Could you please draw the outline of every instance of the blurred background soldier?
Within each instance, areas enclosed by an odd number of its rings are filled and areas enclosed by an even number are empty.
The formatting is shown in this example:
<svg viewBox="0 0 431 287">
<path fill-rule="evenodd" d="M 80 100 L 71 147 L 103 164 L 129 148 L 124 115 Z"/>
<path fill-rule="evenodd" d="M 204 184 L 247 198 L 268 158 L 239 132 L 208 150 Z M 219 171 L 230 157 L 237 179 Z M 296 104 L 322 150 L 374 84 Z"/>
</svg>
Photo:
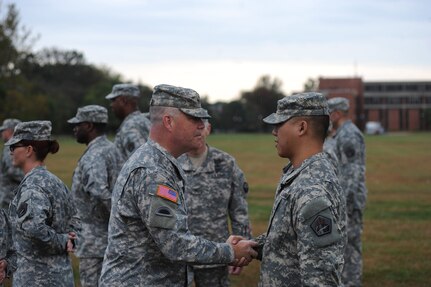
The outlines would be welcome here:
<svg viewBox="0 0 431 287">
<path fill-rule="evenodd" d="M 0 286 L 3 286 L 4 279 L 10 277 L 12 273 L 16 270 L 16 254 L 15 250 L 13 246 L 11 225 L 6 212 L 4 209 L 0 209 Z"/>
<path fill-rule="evenodd" d="M 335 170 L 326 153 L 322 152 L 329 125 L 329 113 L 326 99 L 319 93 L 304 93 L 285 97 L 277 102 L 277 112 L 263 119 L 264 122 L 274 126 L 272 133 L 275 137 L 276 148 L 279 156 L 283 158 L 287 158 L 291 161 L 283 170 L 282 177 L 276 191 L 276 196 L 267 232 L 257 238 L 259 245 L 263 249 L 260 253 L 262 260 L 259 287 L 275 286 L 342 286 L 343 253 L 346 241 L 346 216 L 345 203 Z"/>
<path fill-rule="evenodd" d="M 122 120 L 121 126 L 119 128 L 115 137 L 114 143 L 119 150 L 122 157 L 125 162 L 136 149 L 147 141 L 149 134 L 150 126 L 150 122 L 146 116 L 139 111 L 139 106 L 138 106 L 140 94 L 139 88 L 137 86 L 130 84 L 118 84 L 113 86 L 112 91 L 106 98 L 111 101 L 110 105 L 113 112 L 118 119 Z"/>
<path fill-rule="evenodd" d="M 4 146 L 1 160 L 0 181 L 0 208 L 8 210 L 10 202 L 14 196 L 14 191 L 24 177 L 24 174 L 21 169 L 13 166 L 9 148 L 8 146 Z M 22 121 L 15 119 L 5 119 L 0 129 L 1 135 L 4 142 L 7 142 L 13 135 L 14 129 L 17 124 Z"/>
<path fill-rule="evenodd" d="M 361 236 L 363 228 L 363 214 L 365 207 L 367 195 L 367 190 L 365 184 L 365 144 L 363 136 L 359 129 L 351 121 L 348 116 L 349 104 L 348 99 L 340 97 L 328 99 L 329 108 L 331 113 L 330 117 L 334 130 L 332 149 L 331 153 L 335 155 L 338 162 L 338 171 L 340 182 L 342 189 L 345 193 L 347 209 L 347 231 L 348 241 L 345 254 L 345 264 L 343 274 L 343 278 L 345 286 L 362 286 L 362 249 Z"/>
<path fill-rule="evenodd" d="M 17 254 L 17 269 L 13 276 L 13 286 L 47 286 L 70 287 L 74 286 L 74 282 L 70 260 L 68 252 L 74 252 L 74 242 L 79 226 L 79 221 L 76 208 L 71 194 L 64 183 L 57 177 L 48 171 L 44 165 L 44 161 L 48 153 L 56 153 L 59 149 L 59 143 L 51 138 L 51 121 L 33 121 L 31 122 L 23 122 L 17 125 L 13 137 L 5 144 L 10 147 L 13 164 L 23 170 L 25 176 L 18 188 L 17 192 L 10 205 L 10 219 L 13 232 L 13 239 Z"/>
<path fill-rule="evenodd" d="M 150 105 L 151 129 L 149 141 L 135 152 L 123 166 L 114 188 L 112 199 L 112 209 L 109 224 L 108 246 L 105 253 L 100 281 L 100 286 L 117 286 L 184 287 L 188 283 L 187 264 L 231 264 L 247 265 L 257 253 L 251 248 L 257 244 L 244 239 L 234 244 L 235 236 L 230 236 L 227 243 L 217 243 L 194 235 L 188 230 L 186 202 L 184 198 L 185 176 L 176 158 L 201 144 L 204 125 L 202 119 L 209 118 L 207 111 L 201 107 L 199 95 L 194 90 L 166 85 L 158 85 L 154 89 Z"/>
<path fill-rule="evenodd" d="M 73 130 L 77 142 L 88 145 L 80 159 L 73 175 L 72 184 L 72 192 L 82 223 L 82 230 L 78 233 L 79 241 L 76 253 L 80 260 L 80 278 L 82 287 L 98 286 L 98 282 L 101 272 L 104 253 L 107 245 L 108 233 L 108 225 L 110 212 L 112 191 L 122 163 L 121 156 L 113 143 L 106 138 L 106 128 L 108 121 L 108 114 L 106 108 L 96 105 L 90 105 L 79 108 L 75 117 L 67 121 L 74 126 Z"/>
<path fill-rule="evenodd" d="M 229 235 L 228 217 L 230 220 L 233 234 L 251 238 L 246 197 L 248 189 L 243 173 L 237 165 L 234 158 L 223 151 L 207 145 L 206 138 L 211 133 L 211 124 L 205 119 L 205 127 L 203 131 L 200 145 L 187 153 L 179 157 L 178 160 L 187 177 L 187 187 L 185 192 L 189 229 L 194 235 L 201 236 L 206 239 L 218 242 L 224 242 Z M 192 267 L 196 287 L 215 286 L 229 286 L 228 265 L 197 265 Z"/>
</svg>

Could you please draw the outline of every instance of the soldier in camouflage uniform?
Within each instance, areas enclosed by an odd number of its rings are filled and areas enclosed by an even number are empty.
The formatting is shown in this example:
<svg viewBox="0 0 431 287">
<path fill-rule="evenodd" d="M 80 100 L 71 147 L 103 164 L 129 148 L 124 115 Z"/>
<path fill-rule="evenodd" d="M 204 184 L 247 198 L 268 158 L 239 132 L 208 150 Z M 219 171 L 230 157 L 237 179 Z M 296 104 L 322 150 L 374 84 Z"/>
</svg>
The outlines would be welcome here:
<svg viewBox="0 0 431 287">
<path fill-rule="evenodd" d="M 75 127 L 73 129 L 77 142 L 88 145 L 80 159 L 73 175 L 72 184 L 72 191 L 78 211 L 78 214 L 82 222 L 82 229 L 79 235 L 79 243 L 76 253 L 80 260 L 80 278 L 82 287 L 98 286 L 98 282 L 101 272 L 104 253 L 107 245 L 108 233 L 108 226 L 111 203 L 111 196 L 114 185 L 122 164 L 121 156 L 112 142 L 107 139 L 105 131 L 108 120 L 108 114 L 106 108 L 96 105 L 90 105 L 79 108 L 75 117 L 67 121 Z"/>
<path fill-rule="evenodd" d="M 106 98 L 111 101 L 111 107 L 116 117 L 122 120 L 121 126 L 119 128 L 115 137 L 114 143 L 120 152 L 125 162 L 135 150 L 146 142 L 149 136 L 150 122 L 146 116 L 139 111 L 138 103 L 140 94 L 140 92 L 137 86 L 130 84 L 118 84 L 113 86 L 112 91 Z"/>
<path fill-rule="evenodd" d="M 365 182 L 365 144 L 363 136 L 359 129 L 348 119 L 349 101 L 345 98 L 338 97 L 329 99 L 328 103 L 331 114 L 331 121 L 336 131 L 332 138 L 334 144 L 327 150 L 336 156 L 338 163 L 338 174 L 341 186 L 345 193 L 347 212 L 347 234 L 348 240 L 345 253 L 345 264 L 343 272 L 343 283 L 347 286 L 362 286 L 362 249 L 361 236 L 363 228 L 363 213 L 365 208 L 367 193 Z"/>
<path fill-rule="evenodd" d="M 0 286 L 3 286 L 4 279 L 10 277 L 12 273 L 16 270 L 16 253 L 13 246 L 11 225 L 7 215 L 6 211 L 0 208 Z"/>
<path fill-rule="evenodd" d="M 14 191 L 24 176 L 23 172 L 18 168 L 13 166 L 9 149 L 7 146 L 4 146 L 1 160 L 0 181 L 0 207 L 7 210 L 12 199 L 14 195 Z M 4 142 L 6 142 L 12 137 L 14 129 L 17 124 L 22 122 L 16 119 L 5 119 L 0 129 L 1 135 Z"/>
<path fill-rule="evenodd" d="M 201 236 L 206 239 L 218 242 L 224 242 L 229 235 L 228 217 L 231 221 L 232 233 L 247 238 L 251 238 L 246 197 L 248 190 L 248 186 L 243 174 L 232 156 L 220 150 L 206 145 L 206 137 L 210 134 L 211 126 L 205 119 L 205 127 L 203 131 L 201 144 L 195 149 L 179 157 L 178 160 L 187 177 L 187 187 L 185 195 L 187 208 L 189 229 L 194 235 Z M 192 267 L 194 276 L 195 286 L 229 286 L 228 265 L 197 265 Z"/>
<path fill-rule="evenodd" d="M 133 154 L 123 166 L 114 188 L 112 199 L 112 207 L 109 225 L 108 245 L 105 254 L 100 282 L 100 286 L 171 286 L 187 286 L 187 263 L 208 264 L 248 263 L 257 253 L 251 248 L 256 245 L 252 241 L 244 240 L 234 243 L 235 237 L 230 236 L 227 243 L 216 243 L 194 235 L 188 230 L 186 202 L 184 196 L 185 176 L 176 159 L 176 158 L 200 144 L 204 125 L 202 118 L 209 118 L 207 111 L 201 108 L 199 96 L 194 90 L 166 85 L 155 86 L 150 105 L 151 123 L 150 140 Z"/>
<path fill-rule="evenodd" d="M 345 206 L 334 167 L 322 149 L 323 143 L 327 133 L 329 122 L 329 114 L 326 100 L 320 93 L 306 93 L 285 97 L 278 101 L 277 111 L 264 119 L 264 122 L 275 126 L 272 133 L 276 137 L 275 141 L 279 157 L 287 158 L 291 161 L 284 169 L 276 194 L 267 232 L 256 239 L 259 243 L 259 256 L 262 256 L 260 279 L 259 286 L 342 286 L 341 275 L 343 267 L 343 256 L 346 239 L 346 213 Z"/>
<path fill-rule="evenodd" d="M 40 286 L 73 287 L 74 283 L 71 264 L 68 252 L 73 252 L 76 233 L 79 229 L 79 221 L 72 196 L 65 184 L 58 178 L 47 170 L 43 162 L 48 153 L 56 153 L 59 148 L 59 143 L 51 138 L 51 121 L 33 121 L 31 122 L 24 122 L 17 125 L 13 137 L 5 144 L 10 147 L 14 165 L 22 169 L 25 175 L 18 188 L 15 196 L 10 205 L 10 218 L 13 231 L 13 239 L 17 254 L 17 269 L 14 274 L 13 281 L 14 286 Z"/>
</svg>

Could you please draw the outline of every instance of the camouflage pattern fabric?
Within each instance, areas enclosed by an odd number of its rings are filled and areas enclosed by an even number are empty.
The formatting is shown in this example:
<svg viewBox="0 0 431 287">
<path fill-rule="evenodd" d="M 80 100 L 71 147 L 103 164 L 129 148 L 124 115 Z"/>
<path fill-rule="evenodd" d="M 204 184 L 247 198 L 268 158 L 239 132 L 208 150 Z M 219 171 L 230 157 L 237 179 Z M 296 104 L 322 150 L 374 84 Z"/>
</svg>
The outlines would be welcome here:
<svg viewBox="0 0 431 287">
<path fill-rule="evenodd" d="M 108 245 L 105 254 L 100 282 L 100 286 L 185 286 L 187 282 L 187 263 L 207 264 L 218 263 L 226 264 L 234 261 L 234 254 L 232 248 L 227 243 L 215 243 L 193 235 L 187 228 L 187 214 L 184 197 L 184 188 L 185 175 L 178 165 L 177 160 L 158 144 L 150 139 L 145 145 L 140 147 L 129 159 L 124 165 L 115 185 L 112 198 L 112 206 L 109 227 Z"/>
<path fill-rule="evenodd" d="M 1 160 L 0 183 L 0 207 L 7 210 L 9 207 L 9 205 L 14 196 L 14 191 L 18 186 L 24 176 L 24 174 L 21 169 L 17 168 L 12 165 L 12 159 L 10 153 L 9 146 L 4 146 Z"/>
<path fill-rule="evenodd" d="M 120 152 L 124 161 L 126 161 L 135 150 L 140 146 L 144 144 L 147 140 L 149 135 L 150 125 L 150 121 L 139 111 L 135 111 L 127 116 L 123 121 L 117 132 L 115 138 L 114 143 Z"/>
<path fill-rule="evenodd" d="M 0 208 L 0 259 L 5 259 L 8 263 L 6 274 L 9 278 L 16 269 L 16 254 L 15 250 L 13 246 L 11 225 L 7 215 L 6 211 Z M 0 286 L 4 286 L 1 283 Z"/>
<path fill-rule="evenodd" d="M 80 279 L 81 287 L 97 287 L 98 285 L 98 281 L 100 277 L 102 268 L 103 258 L 104 257 L 100 258 L 80 258 L 79 261 L 79 267 Z"/>
<path fill-rule="evenodd" d="M 258 256 L 262 256 L 260 279 L 259 286 L 342 286 L 341 275 L 343 267 L 343 256 L 346 239 L 346 211 L 337 176 L 334 171 L 335 167 L 330 162 L 325 153 L 318 153 L 304 161 L 300 167 L 294 170 L 290 163 L 283 171 L 283 174 L 277 190 L 267 232 L 256 239 L 263 250 Z"/>
<path fill-rule="evenodd" d="M 111 196 L 113 188 L 122 164 L 122 160 L 120 155 L 113 143 L 109 141 L 104 134 L 92 140 L 81 157 L 74 172 L 72 182 L 72 191 L 79 216 L 82 222 L 82 231 L 78 234 L 79 242 L 76 253 L 80 260 L 84 258 L 100 258 L 100 268 L 98 276 L 100 276 L 101 265 L 107 244 L 108 234 L 108 226 L 111 203 Z M 81 278 L 81 282 L 96 282 L 96 285 L 81 285 L 86 286 L 97 286 L 98 278 L 85 278 L 85 274 L 97 274 L 87 271 L 81 264 L 80 268 Z"/>
<path fill-rule="evenodd" d="M 195 287 L 228 287 L 230 284 L 229 275 L 227 266 L 218 266 L 220 267 L 200 269 L 194 268 L 193 271 L 194 276 Z"/>
<path fill-rule="evenodd" d="M 365 183 L 365 144 L 363 136 L 359 129 L 348 119 L 342 126 L 338 128 L 333 138 L 334 142 L 332 153 L 335 154 L 338 161 L 338 169 L 340 184 L 345 193 L 347 209 L 347 230 L 348 242 L 346 247 L 345 260 L 345 265 L 343 273 L 344 283 L 347 286 L 361 286 L 362 268 L 362 249 L 361 236 L 363 228 L 363 213 L 366 205 L 367 191 Z"/>
<path fill-rule="evenodd" d="M 17 269 L 13 278 L 14 286 L 74 286 L 71 264 L 66 248 L 69 232 L 78 232 L 80 225 L 72 195 L 62 181 L 42 166 L 34 168 L 24 177 L 10 206 L 10 218 L 13 231 L 13 239 L 17 253 Z"/>
<path fill-rule="evenodd" d="M 178 160 L 187 177 L 186 189 L 185 193 L 188 217 L 189 230 L 196 236 L 201 236 L 206 239 L 218 242 L 225 242 L 230 235 L 228 221 L 230 218 L 232 229 L 232 234 L 240 235 L 246 238 L 251 238 L 250 229 L 250 224 L 248 216 L 248 208 L 246 197 L 248 190 L 248 186 L 244 178 L 243 173 L 237 165 L 234 158 L 228 154 L 218 149 L 209 146 L 207 156 L 201 166 L 195 169 L 187 154 L 182 155 Z M 201 266 L 197 265 L 192 268 L 208 268 L 217 266 Z"/>
</svg>

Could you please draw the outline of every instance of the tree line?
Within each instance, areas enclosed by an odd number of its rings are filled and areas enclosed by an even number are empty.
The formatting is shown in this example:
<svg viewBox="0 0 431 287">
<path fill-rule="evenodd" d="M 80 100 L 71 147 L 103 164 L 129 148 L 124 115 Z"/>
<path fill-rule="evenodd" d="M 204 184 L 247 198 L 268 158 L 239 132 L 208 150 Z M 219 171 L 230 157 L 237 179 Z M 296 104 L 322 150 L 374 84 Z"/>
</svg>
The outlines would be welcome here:
<svg viewBox="0 0 431 287">
<path fill-rule="evenodd" d="M 20 23 L 19 11 L 14 4 L 10 4 L 5 7 L 0 3 L 0 120 L 7 118 L 17 118 L 24 121 L 40 119 L 52 120 L 53 124 L 53 133 L 71 133 L 67 120 L 75 114 L 78 107 L 90 104 L 98 104 L 109 108 L 109 103 L 105 98 L 115 84 L 128 81 L 119 74 L 106 67 L 96 66 L 87 61 L 83 53 L 75 50 L 63 50 L 55 48 L 45 48 L 38 51 L 33 51 L 33 45 L 37 39 L 27 28 Z M 258 132 L 267 131 L 268 127 L 262 123 L 262 118 L 275 111 L 277 100 L 281 99 L 284 95 L 281 89 L 281 80 L 264 75 L 258 80 L 255 87 L 250 91 L 241 92 L 239 99 L 229 102 L 218 102 L 210 104 L 206 96 L 202 97 L 203 106 L 208 109 L 212 117 L 211 122 L 215 131 L 232 132 Z M 141 91 L 140 107 L 142 111 L 147 112 L 153 88 L 141 83 L 137 83 Z M 111 113 L 109 130 L 114 131 L 120 123 Z M 307 82 L 305 87 L 311 83 Z"/>
</svg>

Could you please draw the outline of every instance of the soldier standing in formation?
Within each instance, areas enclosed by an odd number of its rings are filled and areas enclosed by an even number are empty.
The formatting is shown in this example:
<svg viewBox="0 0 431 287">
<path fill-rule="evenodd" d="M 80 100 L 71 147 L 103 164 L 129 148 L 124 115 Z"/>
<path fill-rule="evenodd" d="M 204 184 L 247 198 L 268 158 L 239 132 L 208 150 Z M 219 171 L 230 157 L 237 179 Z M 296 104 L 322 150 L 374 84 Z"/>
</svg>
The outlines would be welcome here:
<svg viewBox="0 0 431 287">
<path fill-rule="evenodd" d="M 108 114 L 106 108 L 96 105 L 90 105 L 79 108 L 75 117 L 67 121 L 72 124 L 75 137 L 78 143 L 88 145 L 81 157 L 73 174 L 72 185 L 72 193 L 78 210 L 78 214 L 82 222 L 82 230 L 78 233 L 79 241 L 76 253 L 79 258 L 80 266 L 80 279 L 82 287 L 93 287 L 98 286 L 98 282 L 101 272 L 104 253 L 107 245 L 108 235 L 108 225 L 110 212 L 112 191 L 122 164 L 122 158 L 114 144 L 106 138 L 106 128 L 108 121 Z"/>
<path fill-rule="evenodd" d="M 277 102 L 277 111 L 262 121 L 275 126 L 272 133 L 275 137 L 278 155 L 291 161 L 283 170 L 283 175 L 276 191 L 275 200 L 267 232 L 256 239 L 259 243 L 259 255 L 262 261 L 259 286 L 342 286 L 343 254 L 346 241 L 346 215 L 345 204 L 333 165 L 322 151 L 329 124 L 329 114 L 326 100 L 320 93 L 306 93 L 285 97 Z"/>
<path fill-rule="evenodd" d="M 59 143 L 51 138 L 51 121 L 33 121 L 31 122 L 24 122 L 17 125 L 13 136 L 6 144 L 11 149 L 13 165 L 22 169 L 25 175 L 17 190 L 16 194 L 10 205 L 10 218 L 13 231 L 13 239 L 17 254 L 17 269 L 13 277 L 13 286 L 53 286 L 60 287 L 65 286 L 70 287 L 74 286 L 72 270 L 68 253 L 74 250 L 74 242 L 79 226 L 79 220 L 76 216 L 77 211 L 71 194 L 63 182 L 47 170 L 43 163 L 48 153 L 56 153 L 59 149 Z"/>
<path fill-rule="evenodd" d="M 22 170 L 12 165 L 12 161 L 9 149 L 7 146 L 4 146 L 1 160 L 0 181 L 0 208 L 8 210 L 10 203 L 14 196 L 14 191 L 21 181 L 24 176 Z M 15 119 L 5 119 L 0 129 L 1 134 L 2 138 L 5 143 L 13 136 L 14 129 L 17 124 L 22 121 Z"/>
<path fill-rule="evenodd" d="M 365 144 L 363 136 L 361 132 L 352 122 L 348 117 L 349 103 L 348 99 L 340 97 L 328 99 L 328 103 L 331 114 L 330 116 L 335 132 L 332 138 L 333 143 L 329 152 L 335 155 L 338 166 L 338 174 L 341 186 L 346 200 L 347 210 L 347 236 L 348 240 L 345 255 L 345 265 L 343 273 L 343 279 L 345 286 L 355 286 L 357 287 L 362 285 L 362 245 L 361 238 L 363 227 L 363 214 L 365 207 L 367 195 L 367 191 L 365 183 Z"/>
<path fill-rule="evenodd" d="M 115 137 L 114 143 L 120 152 L 125 162 L 135 150 L 146 142 L 149 136 L 150 122 L 144 114 L 140 112 L 138 106 L 139 102 L 140 92 L 137 86 L 130 84 L 118 84 L 113 86 L 112 91 L 106 98 L 111 101 L 111 108 L 116 117 L 123 121 L 120 126 Z"/>
<path fill-rule="evenodd" d="M 4 279 L 10 277 L 12 273 L 16 270 L 16 253 L 13 246 L 11 225 L 6 212 L 4 209 L 0 209 L 0 286 L 3 286 Z"/>
<path fill-rule="evenodd" d="M 151 130 L 149 141 L 135 152 L 124 165 L 115 185 L 112 200 L 112 208 L 109 226 L 108 246 L 105 254 L 100 282 L 100 286 L 185 286 L 187 282 L 187 264 L 227 264 L 232 263 L 247 264 L 257 253 L 251 248 L 256 245 L 253 241 L 243 240 L 234 245 L 233 241 L 238 238 L 231 236 L 227 243 L 216 243 L 194 235 L 188 230 L 186 204 L 184 196 L 185 176 L 176 159 L 182 154 L 201 144 L 204 125 L 202 119 L 209 118 L 207 111 L 201 108 L 199 95 L 193 90 L 166 85 L 155 86 L 150 105 Z"/>
<path fill-rule="evenodd" d="M 224 242 L 229 236 L 228 217 L 230 220 L 233 234 L 239 235 L 245 238 L 251 238 L 246 197 L 248 190 L 248 186 L 243 173 L 236 163 L 234 158 L 221 150 L 208 146 L 205 139 L 210 133 L 212 125 L 205 119 L 205 127 L 203 131 L 200 145 L 178 158 L 179 162 L 187 177 L 186 193 L 185 191 L 189 230 L 196 236 L 201 236 L 206 239 L 218 242 Z M 229 286 L 228 267 L 225 263 L 224 265 L 197 265 L 192 267 L 196 287 L 205 286 L 223 287 Z"/>
</svg>

